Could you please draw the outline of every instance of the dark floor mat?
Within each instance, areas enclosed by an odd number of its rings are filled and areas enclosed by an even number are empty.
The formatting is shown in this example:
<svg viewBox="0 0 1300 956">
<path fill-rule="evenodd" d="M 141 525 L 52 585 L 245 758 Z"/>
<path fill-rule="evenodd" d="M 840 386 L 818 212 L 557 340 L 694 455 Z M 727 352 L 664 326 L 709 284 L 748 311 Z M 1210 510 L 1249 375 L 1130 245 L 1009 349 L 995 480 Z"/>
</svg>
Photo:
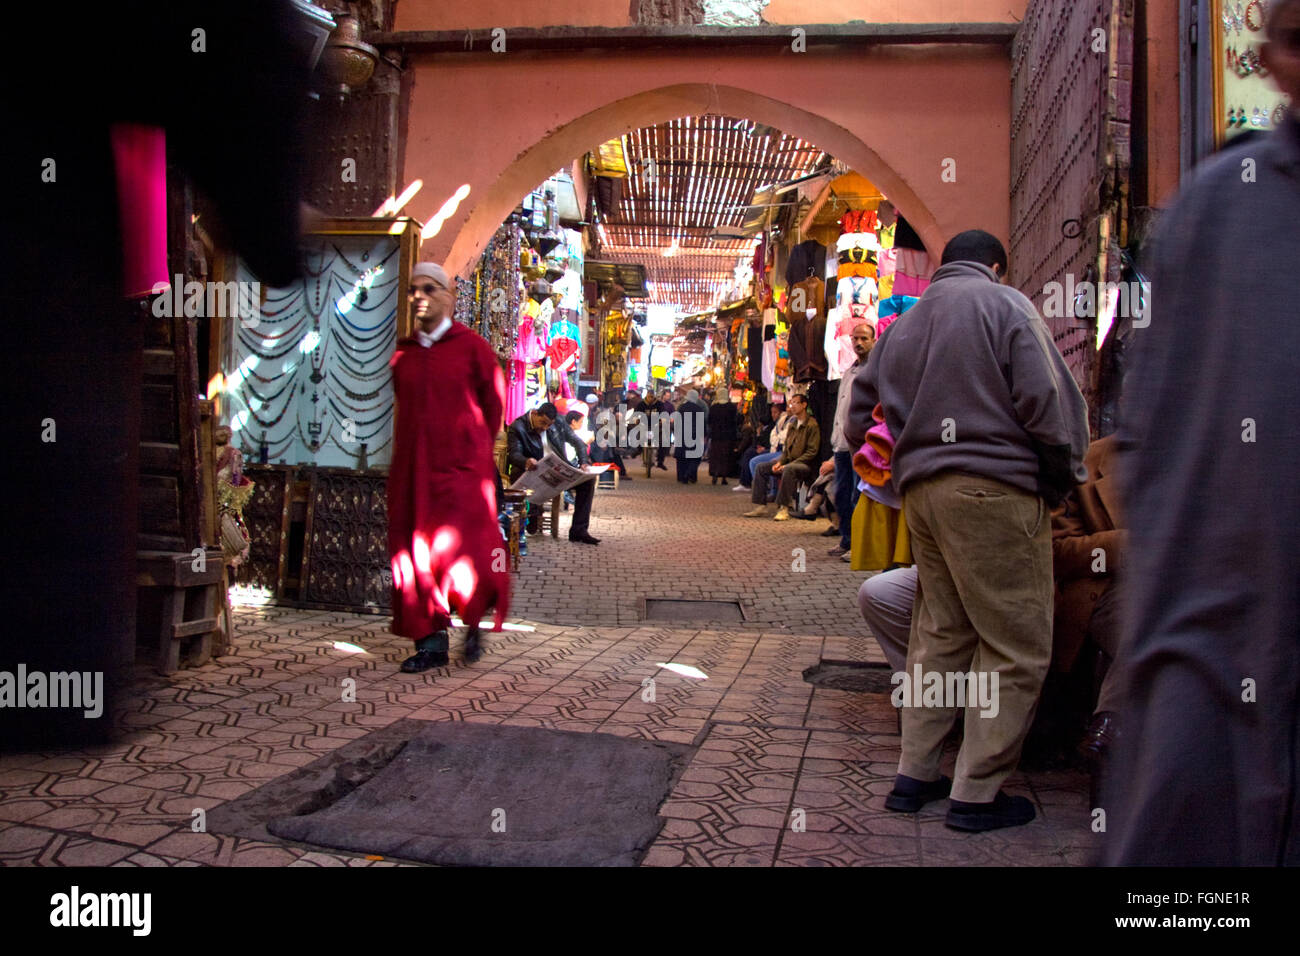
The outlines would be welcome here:
<svg viewBox="0 0 1300 956">
<path fill-rule="evenodd" d="M 333 783 L 321 799 L 301 799 L 280 811 L 301 814 L 270 819 L 265 828 L 275 836 L 308 844 L 441 865 L 498 866 L 636 866 L 663 824 L 656 813 L 692 750 L 689 746 L 591 733 L 473 723 L 407 721 L 414 726 L 411 738 L 377 773 L 352 788 Z"/>
</svg>

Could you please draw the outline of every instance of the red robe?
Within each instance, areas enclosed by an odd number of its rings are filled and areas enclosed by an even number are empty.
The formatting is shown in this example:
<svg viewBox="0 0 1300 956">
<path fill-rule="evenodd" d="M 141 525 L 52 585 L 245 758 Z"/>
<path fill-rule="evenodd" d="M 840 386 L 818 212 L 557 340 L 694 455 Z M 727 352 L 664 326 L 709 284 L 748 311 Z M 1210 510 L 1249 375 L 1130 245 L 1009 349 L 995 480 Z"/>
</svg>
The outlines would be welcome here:
<svg viewBox="0 0 1300 956">
<path fill-rule="evenodd" d="M 510 582 L 505 547 L 497 517 L 494 442 L 502 422 L 505 382 L 494 352 L 478 334 L 455 322 L 441 339 L 426 349 L 414 338 L 400 339 L 392 361 L 396 407 L 394 449 L 387 486 L 390 555 L 393 569 L 392 632 L 417 640 L 451 626 L 450 613 L 455 608 L 466 625 L 477 625 L 489 606 L 496 608 L 494 629 L 499 630 L 508 611 Z"/>
</svg>

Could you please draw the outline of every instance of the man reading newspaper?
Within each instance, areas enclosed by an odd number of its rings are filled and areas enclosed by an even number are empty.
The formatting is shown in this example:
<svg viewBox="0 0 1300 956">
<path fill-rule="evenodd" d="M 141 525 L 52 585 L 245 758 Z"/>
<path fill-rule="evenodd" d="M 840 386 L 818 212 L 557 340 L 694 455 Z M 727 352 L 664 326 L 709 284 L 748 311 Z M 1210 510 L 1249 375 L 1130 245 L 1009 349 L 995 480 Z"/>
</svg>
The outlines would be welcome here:
<svg viewBox="0 0 1300 956">
<path fill-rule="evenodd" d="M 595 545 L 600 541 L 587 533 L 597 471 L 591 471 L 586 446 L 560 417 L 554 405 L 546 403 L 518 417 L 508 428 L 508 465 L 513 488 L 533 491 L 533 502 L 530 506 L 529 529 L 533 533 L 540 525 L 540 503 L 572 487 L 575 500 L 573 517 L 569 533 L 569 541 Z M 583 474 L 562 460 L 559 453 L 566 443 L 576 450 Z"/>
</svg>

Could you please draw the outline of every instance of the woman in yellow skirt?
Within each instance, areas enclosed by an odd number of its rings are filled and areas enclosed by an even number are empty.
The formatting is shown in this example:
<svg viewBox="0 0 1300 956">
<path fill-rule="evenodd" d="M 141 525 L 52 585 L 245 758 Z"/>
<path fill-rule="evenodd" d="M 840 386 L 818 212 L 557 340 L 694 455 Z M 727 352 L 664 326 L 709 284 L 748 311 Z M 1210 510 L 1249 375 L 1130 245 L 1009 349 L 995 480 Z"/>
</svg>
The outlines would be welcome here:
<svg viewBox="0 0 1300 956">
<path fill-rule="evenodd" d="M 868 431 L 865 443 L 853 459 L 854 469 L 861 480 L 859 484 L 860 494 L 852 517 L 850 558 L 852 569 L 856 571 L 888 570 L 903 565 L 913 565 L 909 536 L 900 499 L 894 490 L 890 465 L 894 441 L 884 423 L 882 410 L 878 404 L 873 413 L 876 425 Z"/>
<path fill-rule="evenodd" d="M 898 566 L 913 564 L 909 535 L 902 508 L 893 508 L 872 499 L 865 490 L 859 497 L 852 516 L 851 545 L 851 568 L 856 571 L 871 571 L 891 569 Z"/>
</svg>

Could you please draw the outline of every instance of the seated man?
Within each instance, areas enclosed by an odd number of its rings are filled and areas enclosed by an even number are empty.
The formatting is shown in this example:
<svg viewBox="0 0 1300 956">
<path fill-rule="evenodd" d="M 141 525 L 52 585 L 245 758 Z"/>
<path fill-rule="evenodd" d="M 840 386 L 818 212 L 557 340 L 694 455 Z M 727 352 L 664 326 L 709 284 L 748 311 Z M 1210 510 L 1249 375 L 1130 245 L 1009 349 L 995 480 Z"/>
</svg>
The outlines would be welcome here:
<svg viewBox="0 0 1300 956">
<path fill-rule="evenodd" d="M 1112 471 L 1116 445 L 1113 435 L 1092 443 L 1084 459 L 1090 478 L 1070 492 L 1063 504 L 1052 512 L 1052 543 L 1055 592 L 1053 636 L 1053 668 L 1067 672 L 1074 664 L 1085 639 L 1091 640 L 1110 663 L 1115 657 L 1119 634 L 1118 596 L 1114 576 L 1122 561 L 1124 531 L 1116 529 L 1118 506 L 1114 496 Z M 886 657 L 893 673 L 904 672 L 918 575 L 914 566 L 877 574 L 862 583 L 858 597 L 860 610 Z M 1117 733 L 1115 723 L 1118 683 L 1109 668 L 1080 748 L 1088 757 L 1104 757 Z"/>
<path fill-rule="evenodd" d="M 591 461 L 598 463 L 611 463 L 618 472 L 622 481 L 631 481 L 621 455 L 617 448 L 618 427 L 614 410 L 607 406 L 600 406 L 592 414 L 592 421 L 594 432 L 590 448 Z"/>
<path fill-rule="evenodd" d="M 583 448 L 587 446 L 586 439 L 582 432 L 582 427 L 585 416 L 581 411 L 573 410 L 566 413 L 563 420 L 578 438 Z M 566 443 L 562 456 L 570 465 L 581 466 L 582 462 L 578 458 L 577 454 L 570 450 L 573 446 Z M 563 493 L 564 510 L 575 503 L 574 492 L 570 490 Z"/>
<path fill-rule="evenodd" d="M 821 441 L 819 427 L 815 419 L 809 415 L 806 395 L 795 394 L 790 396 L 789 405 L 793 419 L 785 438 L 785 447 L 780 460 L 764 462 L 755 467 L 751 501 L 756 507 L 743 515 L 747 517 L 767 517 L 770 513 L 767 507 L 769 478 L 779 476 L 780 484 L 776 502 L 777 510 L 773 520 L 789 520 L 789 508 L 801 483 L 812 476 Z"/>
<path fill-rule="evenodd" d="M 563 457 L 565 444 L 576 449 L 579 466 L 588 464 L 587 452 L 584 444 L 566 423 L 558 419 L 558 413 L 554 405 L 546 403 L 537 408 L 525 413 L 511 423 L 508 432 L 508 463 L 512 482 L 526 471 L 533 470 L 549 450 Z M 587 533 L 594 494 L 594 479 L 579 483 L 573 490 L 575 498 L 574 512 L 569 534 L 569 541 L 595 545 L 600 541 Z M 531 502 L 530 506 L 529 529 L 532 533 L 540 527 L 541 502 Z"/>
</svg>

